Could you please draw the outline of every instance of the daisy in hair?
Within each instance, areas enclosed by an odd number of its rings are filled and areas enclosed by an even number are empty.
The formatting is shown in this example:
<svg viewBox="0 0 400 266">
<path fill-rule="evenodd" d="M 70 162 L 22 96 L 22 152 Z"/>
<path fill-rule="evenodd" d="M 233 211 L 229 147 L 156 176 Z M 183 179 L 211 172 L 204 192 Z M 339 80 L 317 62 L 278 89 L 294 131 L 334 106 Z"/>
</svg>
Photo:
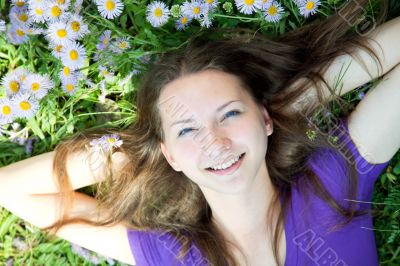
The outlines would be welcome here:
<svg viewBox="0 0 400 266">
<path fill-rule="evenodd" d="M 204 14 L 205 10 L 206 7 L 204 3 L 198 0 L 194 0 L 190 2 L 186 1 L 182 4 L 181 10 L 182 14 L 193 18 L 196 19 L 200 19 L 203 14 Z"/>
<path fill-rule="evenodd" d="M 88 25 L 85 23 L 84 22 L 81 16 L 77 14 L 72 14 L 69 18 L 67 22 L 67 30 L 68 28 L 72 35 L 72 38 L 76 39 L 80 39 L 82 38 L 89 33 Z"/>
<path fill-rule="evenodd" d="M 121 15 L 122 11 L 123 11 L 124 7 L 123 3 L 119 0 L 97 0 L 96 2 L 98 9 L 98 10 L 102 17 L 106 18 L 107 19 L 113 19 Z"/>
<path fill-rule="evenodd" d="M 170 15 L 170 10 L 166 7 L 165 3 L 159 1 L 155 1 L 153 2 L 147 6 L 146 13 L 146 18 L 153 27 L 159 27 L 167 23 Z"/>
<path fill-rule="evenodd" d="M 247 14 L 251 14 L 255 12 L 257 8 L 258 9 L 261 9 L 262 5 L 262 0 L 235 0 L 235 3 L 238 9 L 241 13 Z"/>
<path fill-rule="evenodd" d="M 58 3 L 54 1 L 50 1 L 46 3 L 46 7 L 44 8 L 46 20 L 49 22 L 53 22 L 66 19 L 68 15 L 68 13 L 63 5 L 57 4 Z"/>
<path fill-rule="evenodd" d="M 206 7 L 210 10 L 208 11 L 214 11 L 216 7 L 217 7 L 219 3 L 218 0 L 205 0 L 204 2 Z"/>
<path fill-rule="evenodd" d="M 300 14 L 306 18 L 313 14 L 317 13 L 317 9 L 320 4 L 321 4 L 319 0 L 303 0 L 300 4 L 299 6 Z"/>
<path fill-rule="evenodd" d="M 49 90 L 54 87 L 54 84 L 52 80 L 46 75 L 42 75 L 35 73 L 28 75 L 28 76 L 21 85 L 24 87 L 24 91 L 28 91 L 29 92 L 39 100 L 46 96 Z"/>
<path fill-rule="evenodd" d="M 96 47 L 99 50 L 104 50 L 110 44 L 111 38 L 111 33 L 113 33 L 109 30 L 107 30 L 103 32 L 99 39 L 100 39 L 99 42 Z"/>
<path fill-rule="evenodd" d="M 78 88 L 78 80 L 76 77 L 72 77 L 61 81 L 62 85 L 62 88 L 64 92 L 71 96 L 75 94 Z"/>
<path fill-rule="evenodd" d="M 112 152 L 112 149 L 120 147 L 123 143 L 118 134 L 106 134 L 108 135 L 103 135 L 101 138 L 92 140 L 90 143 L 90 145 L 93 151 L 106 153 L 107 152 Z"/>
<path fill-rule="evenodd" d="M 4 20 L 0 20 L 0 32 L 2 32 L 6 31 L 6 24 Z"/>
<path fill-rule="evenodd" d="M 76 42 L 73 42 L 62 48 L 61 53 L 61 59 L 63 63 L 63 65 L 68 67 L 72 70 L 75 70 L 83 67 L 86 57 L 86 52 L 83 46 Z"/>
<path fill-rule="evenodd" d="M 15 116 L 21 118 L 30 118 L 34 116 L 39 109 L 39 100 L 37 99 L 28 92 L 21 92 L 17 94 L 12 98 L 13 104 L 15 107 Z"/>
<path fill-rule="evenodd" d="M 39 2 L 35 1 L 31 1 L 29 5 L 29 9 L 28 13 L 31 20 L 36 23 L 44 23 L 46 20 L 45 11 L 44 13 L 45 8 L 44 4 L 46 3 L 43 0 Z"/>
<path fill-rule="evenodd" d="M 199 19 L 200 25 L 203 27 L 209 28 L 213 25 L 212 24 L 211 10 L 209 10 L 207 6 L 204 10 L 203 16 Z"/>
<path fill-rule="evenodd" d="M 6 95 L 10 97 L 11 96 L 16 95 L 22 88 L 22 82 L 19 78 L 15 73 L 14 71 L 11 71 L 4 76 L 1 82 L 1 85 L 5 87 L 6 91 Z"/>
<path fill-rule="evenodd" d="M 118 54 L 120 54 L 127 50 L 131 47 L 127 37 L 121 37 L 123 38 L 118 38 L 112 43 L 111 48 L 112 51 Z"/>
<path fill-rule="evenodd" d="M 176 22 L 176 26 L 177 30 L 185 30 L 189 24 L 192 20 L 192 18 L 188 16 L 183 15 L 183 16 L 180 17 Z"/>
<path fill-rule="evenodd" d="M 263 12 L 265 20 L 269 22 L 272 22 L 277 23 L 282 17 L 283 12 L 284 14 L 284 10 L 280 3 L 276 1 L 274 1 L 268 6 L 263 7 L 265 8 Z"/>
<path fill-rule="evenodd" d="M 12 104 L 11 100 L 8 98 L 3 98 L 5 99 L 0 99 L 0 125 L 5 124 L 7 124 L 13 122 L 14 118 L 14 107 Z"/>
<path fill-rule="evenodd" d="M 55 22 L 49 23 L 49 25 L 46 34 L 51 43 L 53 43 L 57 45 L 61 45 L 66 46 L 74 40 L 73 35 L 73 34 L 64 21 L 57 21 Z"/>
</svg>

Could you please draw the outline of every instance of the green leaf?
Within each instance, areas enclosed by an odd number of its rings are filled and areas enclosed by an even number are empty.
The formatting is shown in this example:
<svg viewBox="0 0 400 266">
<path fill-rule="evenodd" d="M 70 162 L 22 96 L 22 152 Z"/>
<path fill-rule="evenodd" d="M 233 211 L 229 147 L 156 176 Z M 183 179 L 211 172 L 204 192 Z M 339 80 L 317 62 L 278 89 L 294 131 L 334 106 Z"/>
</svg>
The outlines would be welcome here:
<svg viewBox="0 0 400 266">
<path fill-rule="evenodd" d="M 29 120 L 28 118 L 27 124 L 32 130 L 36 136 L 40 136 L 38 137 L 43 140 L 45 137 L 42 131 L 37 123 L 38 122 L 34 119 L 36 118 L 30 118 Z"/>
<path fill-rule="evenodd" d="M 385 173 L 387 174 L 387 178 L 388 178 L 390 182 L 395 183 L 397 179 L 398 178 L 394 175 L 390 173 Z"/>
<path fill-rule="evenodd" d="M 393 172 L 394 174 L 399 175 L 400 173 L 400 162 L 394 167 Z"/>
</svg>

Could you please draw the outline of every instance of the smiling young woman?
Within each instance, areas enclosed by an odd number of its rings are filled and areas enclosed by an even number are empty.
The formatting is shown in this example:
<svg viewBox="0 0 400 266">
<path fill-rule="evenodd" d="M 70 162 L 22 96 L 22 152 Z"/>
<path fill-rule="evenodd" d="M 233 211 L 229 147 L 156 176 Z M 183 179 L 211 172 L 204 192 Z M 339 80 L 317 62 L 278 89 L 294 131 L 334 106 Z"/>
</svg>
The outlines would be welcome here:
<svg viewBox="0 0 400 266">
<path fill-rule="evenodd" d="M 361 228 L 373 226 L 368 204 L 361 205 L 353 201 L 370 201 L 374 182 L 400 146 L 398 134 L 400 117 L 398 84 L 400 55 L 393 47 L 399 43 L 398 33 L 400 22 L 398 18 L 381 25 L 367 35 L 359 35 L 349 29 L 353 26 L 343 16 L 360 14 L 369 1 L 351 2 L 336 14 L 323 21 L 316 21 L 275 39 L 262 36 L 251 37 L 235 33 L 215 39 L 210 32 L 194 37 L 186 47 L 164 54 L 144 76 L 136 96 L 137 120 L 126 130 L 87 130 L 60 143 L 53 153 L 29 159 L 0 169 L 0 204 L 47 231 L 51 227 L 57 235 L 108 256 L 136 265 L 307 265 L 331 263 L 337 265 L 377 265 L 378 261 L 373 232 Z M 337 118 L 329 115 L 329 101 L 336 100 L 345 108 L 339 96 L 383 74 L 385 78 L 360 104 L 349 116 Z M 118 133 L 124 143 L 115 153 L 92 172 L 84 146 L 104 134 Z M 95 199 L 76 193 L 76 188 L 100 182 Z M 36 180 L 20 193 L 16 193 L 28 179 Z M 311 140 L 305 132 L 315 126 L 315 139 Z M 60 199 L 62 213 L 59 217 L 54 204 Z M 317 111 L 324 111 L 323 118 L 313 119 Z M 342 67 L 348 67 L 345 76 L 338 75 Z M 392 122 L 382 131 L 385 118 Z M 374 118 L 374 124 L 368 121 L 367 115 Z M 385 4 L 379 21 L 384 19 Z M 338 79 L 342 89 L 336 86 Z"/>
</svg>

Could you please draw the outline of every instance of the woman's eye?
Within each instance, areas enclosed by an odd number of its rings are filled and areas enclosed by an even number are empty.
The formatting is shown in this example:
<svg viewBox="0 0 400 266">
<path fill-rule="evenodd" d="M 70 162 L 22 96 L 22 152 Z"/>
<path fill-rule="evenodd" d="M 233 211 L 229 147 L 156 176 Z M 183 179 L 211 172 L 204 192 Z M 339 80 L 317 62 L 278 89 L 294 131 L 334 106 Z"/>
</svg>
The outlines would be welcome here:
<svg viewBox="0 0 400 266">
<path fill-rule="evenodd" d="M 179 130 L 178 137 L 185 135 L 186 130 L 191 130 L 194 128 L 186 128 L 182 129 L 180 132 Z"/>
<path fill-rule="evenodd" d="M 233 115 L 237 115 L 241 113 L 239 110 L 233 110 L 228 112 L 224 115 L 224 116 L 223 120 L 233 114 Z"/>
</svg>

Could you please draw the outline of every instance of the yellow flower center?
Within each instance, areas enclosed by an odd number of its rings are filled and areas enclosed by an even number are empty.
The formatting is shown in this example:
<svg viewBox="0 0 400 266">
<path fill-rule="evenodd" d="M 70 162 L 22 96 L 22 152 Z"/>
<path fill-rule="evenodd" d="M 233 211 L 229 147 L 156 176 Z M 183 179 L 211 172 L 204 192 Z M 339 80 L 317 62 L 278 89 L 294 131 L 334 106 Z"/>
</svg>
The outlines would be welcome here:
<svg viewBox="0 0 400 266">
<path fill-rule="evenodd" d="M 21 14 L 19 17 L 19 18 L 22 22 L 26 22 L 28 20 L 28 16 L 25 14 Z"/>
<path fill-rule="evenodd" d="M 214 3 L 214 0 L 206 0 L 207 3 L 210 4 Z"/>
<path fill-rule="evenodd" d="M 310 1 L 308 3 L 307 1 L 306 7 L 308 10 L 312 9 L 314 6 L 314 2 Z"/>
<path fill-rule="evenodd" d="M 16 6 L 21 7 L 23 7 L 25 3 L 24 1 L 17 1 L 16 4 Z"/>
<path fill-rule="evenodd" d="M 102 72 L 103 76 L 109 75 L 108 74 L 109 72 L 107 70 L 103 70 Z"/>
<path fill-rule="evenodd" d="M 105 6 L 106 10 L 111 11 L 115 9 L 115 2 L 113 1 L 106 1 Z"/>
<path fill-rule="evenodd" d="M 51 9 L 51 13 L 53 17 L 58 17 L 60 16 L 62 11 L 61 10 L 58 6 L 53 6 Z"/>
<path fill-rule="evenodd" d="M 65 29 L 61 29 L 57 31 L 57 36 L 60 38 L 65 38 L 67 34 L 67 31 Z"/>
<path fill-rule="evenodd" d="M 187 17 L 183 17 L 181 20 L 182 25 L 183 24 L 186 24 L 188 22 L 188 18 Z"/>
<path fill-rule="evenodd" d="M 72 30 L 76 32 L 80 30 L 80 23 L 77 21 L 73 21 L 71 24 L 71 26 Z"/>
<path fill-rule="evenodd" d="M 244 3 L 247 5 L 253 5 L 253 4 L 255 0 L 244 0 Z"/>
<path fill-rule="evenodd" d="M 29 110 L 31 109 L 31 105 L 30 103 L 26 101 L 22 101 L 20 104 L 21 109 L 25 111 Z"/>
<path fill-rule="evenodd" d="M 125 49 L 127 46 L 127 45 L 125 41 L 121 42 L 119 46 L 121 49 Z"/>
<path fill-rule="evenodd" d="M 11 112 L 11 108 L 9 106 L 5 105 L 6 106 L 3 106 L 2 110 L 2 114 L 5 115 L 9 115 Z"/>
<path fill-rule="evenodd" d="M 272 6 L 268 8 L 268 14 L 271 15 L 271 16 L 276 15 L 277 11 L 277 7 L 276 6 Z"/>
<path fill-rule="evenodd" d="M 63 45 L 57 45 L 55 48 L 55 49 L 57 52 L 61 52 L 62 46 Z"/>
<path fill-rule="evenodd" d="M 115 143 L 116 141 L 116 139 L 114 138 L 108 138 L 108 142 L 111 144 Z"/>
<path fill-rule="evenodd" d="M 11 91 L 15 93 L 17 93 L 19 91 L 20 87 L 19 83 L 15 81 L 11 81 L 9 85 Z"/>
<path fill-rule="evenodd" d="M 194 14 L 199 14 L 200 12 L 200 8 L 199 7 L 195 7 L 193 10 Z"/>
<path fill-rule="evenodd" d="M 17 29 L 16 32 L 17 35 L 21 37 L 25 35 L 24 31 L 23 31 L 19 29 Z"/>
<path fill-rule="evenodd" d="M 36 8 L 35 11 L 38 16 L 41 16 L 43 14 L 43 10 L 40 8 Z"/>
<path fill-rule="evenodd" d="M 63 72 L 65 76 L 69 76 L 70 74 L 70 68 L 65 66 L 63 69 Z"/>
<path fill-rule="evenodd" d="M 109 40 L 110 39 L 106 38 L 103 40 L 103 44 L 106 45 L 108 44 Z"/>
<path fill-rule="evenodd" d="M 70 59 L 75 61 L 76 60 L 77 60 L 79 56 L 77 51 L 75 50 L 71 50 L 69 56 L 70 54 Z"/>
<path fill-rule="evenodd" d="M 161 8 L 156 8 L 154 11 L 154 15 L 157 17 L 161 17 L 163 14 L 163 12 Z"/>
<path fill-rule="evenodd" d="M 57 0 L 56 3 L 61 5 L 65 4 L 65 0 Z"/>
<path fill-rule="evenodd" d="M 66 88 L 68 91 L 73 91 L 74 87 L 74 85 L 72 84 L 68 84 L 67 83 Z"/>
<path fill-rule="evenodd" d="M 40 87 L 39 83 L 35 83 L 37 82 L 33 83 L 32 83 L 31 87 L 32 91 L 37 91 Z"/>
</svg>

